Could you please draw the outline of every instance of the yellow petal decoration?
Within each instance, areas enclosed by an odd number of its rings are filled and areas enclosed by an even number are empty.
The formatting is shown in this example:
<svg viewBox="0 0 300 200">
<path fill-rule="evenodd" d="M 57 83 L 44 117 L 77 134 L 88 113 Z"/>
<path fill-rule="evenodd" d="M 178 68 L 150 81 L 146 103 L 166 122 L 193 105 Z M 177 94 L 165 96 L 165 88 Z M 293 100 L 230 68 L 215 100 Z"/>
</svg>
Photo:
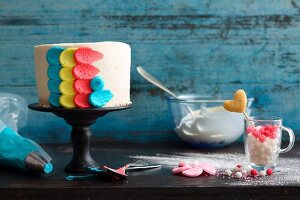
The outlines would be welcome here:
<svg viewBox="0 0 300 200">
<path fill-rule="evenodd" d="M 65 94 L 74 95 L 75 93 L 73 86 L 74 85 L 74 81 L 62 81 L 59 86 L 59 89 L 62 94 Z"/>
<path fill-rule="evenodd" d="M 72 108 L 76 108 L 76 106 L 74 102 L 74 95 L 73 95 L 64 94 L 60 96 L 59 101 L 61 106 L 65 108 L 71 109 Z"/>
<path fill-rule="evenodd" d="M 69 68 L 68 66 L 68 68 L 64 67 L 65 68 L 61 68 L 59 72 L 59 75 L 62 80 L 74 80 L 74 78 L 72 74 L 72 72 L 73 68 Z"/>
<path fill-rule="evenodd" d="M 74 59 L 74 52 L 78 49 L 76 48 L 69 48 L 63 51 L 62 52 L 59 57 L 60 64 L 64 67 L 73 67 L 77 64 L 76 63 Z"/>
</svg>

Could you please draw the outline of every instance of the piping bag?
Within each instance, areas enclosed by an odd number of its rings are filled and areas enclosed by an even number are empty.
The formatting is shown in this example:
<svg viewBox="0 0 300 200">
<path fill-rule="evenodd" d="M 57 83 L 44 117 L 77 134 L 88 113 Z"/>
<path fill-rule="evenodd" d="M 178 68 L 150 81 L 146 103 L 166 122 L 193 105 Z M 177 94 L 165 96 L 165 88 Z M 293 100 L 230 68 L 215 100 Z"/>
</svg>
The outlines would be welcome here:
<svg viewBox="0 0 300 200">
<path fill-rule="evenodd" d="M 12 168 L 21 170 L 33 173 L 51 173 L 53 168 L 52 164 L 50 162 L 51 158 L 38 144 L 31 140 L 21 136 L 17 132 L 17 125 L 20 125 L 19 120 L 22 119 L 21 123 L 25 124 L 27 117 L 27 105 L 25 100 L 21 96 L 5 93 L 0 93 L 0 166 L 3 166 L 7 168 Z"/>
</svg>

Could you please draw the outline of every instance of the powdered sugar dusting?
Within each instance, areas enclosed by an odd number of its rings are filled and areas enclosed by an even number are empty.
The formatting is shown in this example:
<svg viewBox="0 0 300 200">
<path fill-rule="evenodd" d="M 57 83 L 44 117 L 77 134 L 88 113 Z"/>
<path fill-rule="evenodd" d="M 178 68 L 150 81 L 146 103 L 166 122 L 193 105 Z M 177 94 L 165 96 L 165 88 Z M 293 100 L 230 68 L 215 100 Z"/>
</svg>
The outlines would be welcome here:
<svg viewBox="0 0 300 200">
<path fill-rule="evenodd" d="M 161 164 L 165 168 L 169 168 L 170 170 L 178 165 L 179 162 L 183 162 L 192 163 L 197 160 L 200 162 L 207 162 L 214 165 L 220 173 L 219 173 L 217 178 L 222 179 L 228 179 L 228 181 L 222 181 L 223 184 L 228 185 L 268 185 L 300 185 L 300 172 L 299 168 L 300 164 L 300 159 L 294 158 L 280 158 L 274 174 L 270 176 L 262 177 L 256 177 L 248 179 L 243 179 L 231 178 L 225 175 L 224 175 L 223 171 L 227 169 L 231 169 L 240 163 L 243 165 L 245 160 L 245 154 L 239 153 L 206 153 L 188 153 L 166 154 L 160 154 L 158 153 L 152 156 L 145 156 L 141 155 L 131 156 L 129 157 L 136 159 L 140 159 L 150 163 L 154 163 Z"/>
</svg>

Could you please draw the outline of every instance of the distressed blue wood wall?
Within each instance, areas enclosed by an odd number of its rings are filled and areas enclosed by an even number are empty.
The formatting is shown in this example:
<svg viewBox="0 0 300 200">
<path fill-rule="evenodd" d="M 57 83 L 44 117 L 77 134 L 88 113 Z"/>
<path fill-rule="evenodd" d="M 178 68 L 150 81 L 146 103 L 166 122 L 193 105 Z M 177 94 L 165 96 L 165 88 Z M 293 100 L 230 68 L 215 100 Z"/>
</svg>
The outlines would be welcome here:
<svg viewBox="0 0 300 200">
<path fill-rule="evenodd" d="M 93 125 L 94 137 L 99 137 L 133 141 L 156 141 L 179 140 L 172 130 L 172 124 L 163 93 L 140 78 L 135 69 L 138 64 L 143 66 L 177 93 L 219 94 L 232 92 L 239 88 L 244 88 L 250 96 L 254 97 L 254 115 L 269 114 L 283 117 L 286 125 L 300 133 L 300 1 L 262 0 L 209 0 L 205 1 L 193 0 L 117 0 L 113 1 L 99 0 L 58 1 L 48 0 L 41 1 L 31 0 L 0 0 L 0 90 L 19 94 L 31 103 L 37 101 L 34 72 L 33 53 L 33 45 L 45 43 L 102 41 L 109 40 L 122 41 L 131 45 L 132 49 L 131 95 L 134 107 L 130 110 L 109 114 Z M 49 114 L 30 111 L 28 124 L 20 133 L 40 142 L 65 142 L 69 140 L 69 127 L 61 120 Z"/>
</svg>

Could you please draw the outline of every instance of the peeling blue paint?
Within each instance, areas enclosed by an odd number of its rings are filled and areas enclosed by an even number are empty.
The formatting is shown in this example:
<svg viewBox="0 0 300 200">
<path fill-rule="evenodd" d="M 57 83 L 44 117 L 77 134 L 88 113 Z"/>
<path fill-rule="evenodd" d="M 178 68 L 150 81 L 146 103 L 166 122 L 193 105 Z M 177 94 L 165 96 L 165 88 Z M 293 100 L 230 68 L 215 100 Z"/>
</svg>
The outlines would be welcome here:
<svg viewBox="0 0 300 200">
<path fill-rule="evenodd" d="M 37 102 L 33 57 L 33 46 L 37 44 L 67 42 L 86 42 L 110 40 L 122 41 L 132 45 L 131 93 L 133 108 L 125 111 L 111 113 L 99 120 L 92 128 L 94 137 L 143 142 L 156 141 L 179 140 L 173 130 L 171 117 L 168 112 L 164 93 L 150 85 L 137 74 L 134 67 L 141 65 L 177 93 L 195 93 L 204 95 L 229 94 L 240 88 L 245 89 L 250 97 L 254 97 L 253 113 L 257 115 L 268 114 L 283 117 L 285 126 L 290 126 L 300 135 L 300 66 L 300 1 L 254 0 L 237 1 L 233 0 L 184 0 L 151 0 L 141 3 L 137 0 L 117 0 L 113 1 L 81 0 L 76 1 L 76 5 L 67 1 L 52 0 L 36 1 L 13 0 L 9 1 L 0 0 L 0 73 L 4 74 L 0 80 L 0 91 L 16 93 L 26 98 L 28 102 Z M 62 120 L 48 113 L 30 112 L 28 124 L 21 133 L 39 142 L 65 142 L 69 140 L 70 127 Z"/>
</svg>

